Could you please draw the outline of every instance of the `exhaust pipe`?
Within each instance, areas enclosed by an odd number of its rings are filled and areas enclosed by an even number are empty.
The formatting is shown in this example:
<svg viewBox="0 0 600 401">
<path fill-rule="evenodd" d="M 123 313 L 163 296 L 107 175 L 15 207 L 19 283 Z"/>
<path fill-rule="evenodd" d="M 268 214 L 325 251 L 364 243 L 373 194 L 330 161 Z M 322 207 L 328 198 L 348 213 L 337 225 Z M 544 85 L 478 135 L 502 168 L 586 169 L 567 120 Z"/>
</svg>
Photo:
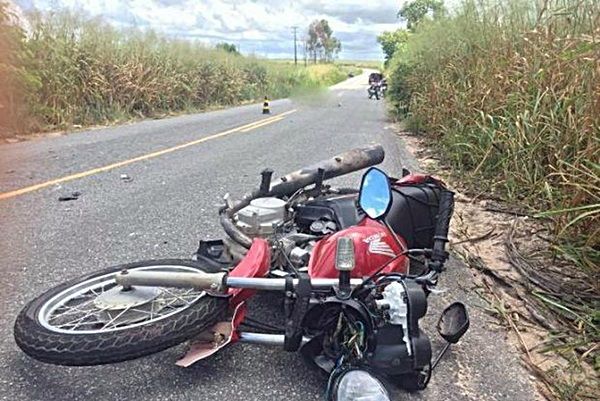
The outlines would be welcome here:
<svg viewBox="0 0 600 401">
<path fill-rule="evenodd" d="M 259 189 L 245 196 L 230 209 L 226 210 L 228 214 L 231 215 L 237 212 L 250 203 L 250 201 L 258 197 L 291 195 L 298 190 L 304 187 L 315 183 L 320 179 L 319 170 L 323 171 L 323 179 L 325 180 L 333 178 L 366 168 L 381 163 L 384 159 L 385 154 L 382 145 L 377 144 L 361 148 L 357 148 L 340 154 L 330 159 L 319 162 L 311 166 L 303 168 L 280 178 L 272 185 L 267 193 Z"/>
<path fill-rule="evenodd" d="M 280 178 L 278 182 L 271 186 L 270 191 L 268 196 L 279 196 L 292 194 L 301 188 L 315 183 L 320 179 L 319 174 L 319 170 L 323 170 L 323 180 L 327 180 L 333 178 L 366 168 L 381 163 L 384 159 L 384 151 L 382 146 L 378 144 L 362 148 L 357 148 L 343 153 L 305 168 L 298 170 Z"/>
<path fill-rule="evenodd" d="M 327 180 L 356 171 L 379 164 L 384 160 L 385 153 L 381 145 L 377 144 L 361 148 L 357 148 L 340 154 L 330 159 L 322 161 L 313 165 L 288 174 L 280 178 L 266 191 L 265 185 L 251 193 L 247 194 L 239 201 L 230 208 L 226 207 L 220 210 L 220 222 L 226 234 L 236 242 L 246 248 L 250 248 L 252 239 L 237 228 L 231 219 L 233 215 L 250 204 L 254 198 L 270 196 L 279 197 L 285 195 L 290 195 L 302 188 L 322 180 Z"/>
</svg>

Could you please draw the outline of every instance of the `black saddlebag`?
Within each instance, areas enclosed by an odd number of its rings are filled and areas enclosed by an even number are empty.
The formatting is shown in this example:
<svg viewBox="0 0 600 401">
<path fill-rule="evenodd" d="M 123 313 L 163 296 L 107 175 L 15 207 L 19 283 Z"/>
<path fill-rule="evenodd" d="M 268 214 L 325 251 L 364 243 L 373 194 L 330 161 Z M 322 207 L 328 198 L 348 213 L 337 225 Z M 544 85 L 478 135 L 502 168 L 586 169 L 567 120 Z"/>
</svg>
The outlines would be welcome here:
<svg viewBox="0 0 600 401">
<path fill-rule="evenodd" d="M 405 183 L 393 185 L 392 190 L 393 202 L 389 212 L 385 219 L 394 231 L 405 239 L 409 248 L 432 248 L 440 195 L 442 187 L 436 182 L 429 183 L 407 184 Z"/>
</svg>

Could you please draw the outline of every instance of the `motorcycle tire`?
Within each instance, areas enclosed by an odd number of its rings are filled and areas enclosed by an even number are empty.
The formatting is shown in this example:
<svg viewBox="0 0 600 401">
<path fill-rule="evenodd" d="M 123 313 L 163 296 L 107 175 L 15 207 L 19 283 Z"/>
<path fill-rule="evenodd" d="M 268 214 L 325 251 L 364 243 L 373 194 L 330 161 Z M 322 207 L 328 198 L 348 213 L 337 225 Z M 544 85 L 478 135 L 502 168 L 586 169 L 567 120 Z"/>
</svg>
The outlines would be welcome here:
<svg viewBox="0 0 600 401">
<path fill-rule="evenodd" d="M 228 304 L 227 297 L 215 297 L 199 291 L 156 287 L 134 287 L 138 298 L 145 296 L 149 299 L 129 300 L 128 308 L 114 309 L 126 304 L 114 304 L 114 294 L 122 292 L 111 277 L 123 270 L 196 271 L 211 271 L 199 262 L 189 260 L 166 259 L 138 262 L 116 266 L 77 278 L 49 290 L 26 305 L 15 320 L 14 337 L 17 345 L 30 357 L 46 363 L 71 366 L 84 366 L 114 363 L 130 360 L 156 353 L 186 341 L 215 324 L 225 314 Z M 78 313 L 84 316 L 77 322 L 72 317 Z M 104 292 L 113 296 L 113 300 L 106 298 Z M 87 295 L 84 302 L 74 303 Z M 178 295 L 177 291 L 188 291 Z M 67 306 L 67 302 L 73 302 L 72 306 Z M 102 308 L 97 305 L 109 305 Z"/>
</svg>

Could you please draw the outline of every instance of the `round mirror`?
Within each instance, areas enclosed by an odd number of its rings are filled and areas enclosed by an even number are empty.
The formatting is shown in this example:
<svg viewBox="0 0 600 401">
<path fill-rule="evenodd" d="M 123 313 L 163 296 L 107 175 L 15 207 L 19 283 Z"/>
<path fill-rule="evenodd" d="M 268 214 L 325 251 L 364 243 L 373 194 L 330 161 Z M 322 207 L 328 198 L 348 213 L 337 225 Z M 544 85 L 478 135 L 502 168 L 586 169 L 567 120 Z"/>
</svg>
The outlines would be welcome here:
<svg viewBox="0 0 600 401">
<path fill-rule="evenodd" d="M 371 168 L 364 174 L 361 185 L 359 197 L 359 204 L 362 210 L 372 219 L 377 219 L 385 215 L 391 203 L 391 190 L 388 177 L 384 172 L 376 168 Z"/>
</svg>

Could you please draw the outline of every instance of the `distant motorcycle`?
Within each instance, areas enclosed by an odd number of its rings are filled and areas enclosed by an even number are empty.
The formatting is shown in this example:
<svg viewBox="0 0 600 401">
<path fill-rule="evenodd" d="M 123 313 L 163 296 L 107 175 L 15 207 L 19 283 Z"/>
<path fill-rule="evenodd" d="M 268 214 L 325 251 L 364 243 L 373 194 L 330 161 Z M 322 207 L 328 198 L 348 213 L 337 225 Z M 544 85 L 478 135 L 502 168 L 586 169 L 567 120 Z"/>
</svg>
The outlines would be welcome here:
<svg viewBox="0 0 600 401">
<path fill-rule="evenodd" d="M 368 98 L 371 99 L 375 97 L 378 101 L 382 95 L 382 91 L 381 82 L 379 81 L 371 83 L 368 89 Z"/>
<path fill-rule="evenodd" d="M 348 152 L 284 176 L 272 183 L 272 170 L 263 170 L 260 186 L 236 202 L 227 197 L 218 214 L 227 238 L 201 242 L 193 260 L 168 259 L 124 264 L 76 278 L 47 291 L 26 305 L 15 321 L 14 335 L 17 345 L 28 355 L 43 362 L 64 365 L 97 365 L 124 361 L 152 354 L 190 339 L 189 352 L 176 364 L 186 367 L 237 341 L 281 346 L 287 351 L 299 351 L 311 364 L 329 373 L 326 401 L 390 401 L 383 377 L 410 391 L 425 389 L 442 354 L 466 332 L 470 323 L 463 303 L 453 303 L 441 314 L 437 330 L 448 343 L 433 359 L 430 340 L 419 326 L 448 255 L 445 248 L 453 206 L 453 194 L 436 178 L 404 171 L 402 178 L 391 178 L 373 166 L 383 161 L 383 147 L 376 145 Z M 278 292 L 283 295 L 281 317 L 285 324 L 246 317 L 247 300 L 258 290 Z M 323 181 L 368 167 L 359 190 L 329 187 Z"/>
<path fill-rule="evenodd" d="M 382 74 L 378 72 L 374 72 L 370 74 L 369 73 L 368 82 L 369 85 L 373 83 L 381 81 L 383 78 L 383 74 Z"/>
<path fill-rule="evenodd" d="M 380 86 L 381 96 L 384 98 L 388 88 L 387 80 L 385 78 L 381 80 Z"/>
</svg>

